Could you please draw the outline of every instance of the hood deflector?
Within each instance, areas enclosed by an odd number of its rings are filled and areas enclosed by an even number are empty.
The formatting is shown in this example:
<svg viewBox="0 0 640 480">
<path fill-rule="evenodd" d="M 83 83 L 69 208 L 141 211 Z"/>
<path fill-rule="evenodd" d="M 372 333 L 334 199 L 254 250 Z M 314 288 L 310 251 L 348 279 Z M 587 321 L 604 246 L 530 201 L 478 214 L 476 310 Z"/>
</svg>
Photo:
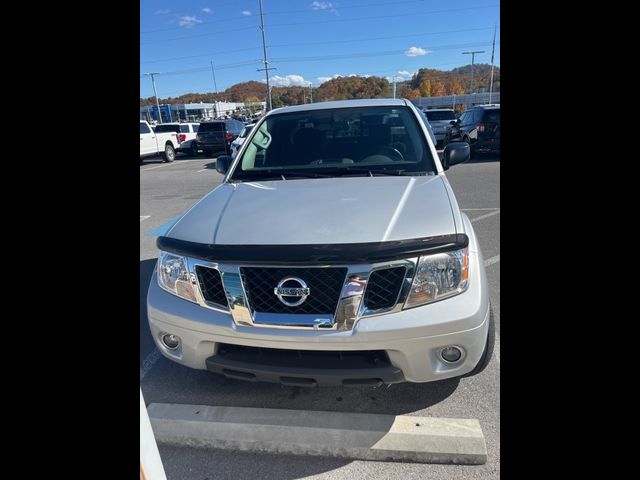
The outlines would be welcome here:
<svg viewBox="0 0 640 480">
<path fill-rule="evenodd" d="M 340 244 L 270 245 L 221 245 L 197 243 L 163 236 L 157 238 L 156 244 L 160 250 L 213 262 L 240 264 L 307 265 L 317 264 L 328 265 L 335 264 L 370 263 L 408 258 L 426 254 L 433 254 L 468 247 L 469 239 L 466 234 L 451 234 L 447 235 L 394 241 Z"/>
</svg>

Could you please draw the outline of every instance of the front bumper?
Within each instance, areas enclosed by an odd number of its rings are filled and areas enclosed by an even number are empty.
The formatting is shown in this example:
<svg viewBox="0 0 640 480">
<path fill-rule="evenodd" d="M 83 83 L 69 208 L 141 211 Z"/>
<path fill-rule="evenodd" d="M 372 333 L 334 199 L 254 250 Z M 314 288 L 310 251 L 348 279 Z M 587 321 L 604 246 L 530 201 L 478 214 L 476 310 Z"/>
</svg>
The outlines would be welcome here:
<svg viewBox="0 0 640 480">
<path fill-rule="evenodd" d="M 489 321 L 489 299 L 482 257 L 479 251 L 470 251 L 470 280 L 468 289 L 462 294 L 430 304 L 386 315 L 360 319 L 352 330 L 342 331 L 295 330 L 235 325 L 230 314 L 205 308 L 175 296 L 159 288 L 155 271 L 152 277 L 148 295 L 148 317 L 152 336 L 162 354 L 171 360 L 192 368 L 208 369 L 207 360 L 216 356 L 220 343 L 274 349 L 328 351 L 347 351 L 380 350 L 386 352 L 391 366 L 401 370 L 403 379 L 410 382 L 427 382 L 463 375 L 473 370 L 482 355 L 486 343 Z M 453 365 L 443 362 L 439 355 L 440 350 L 449 344 L 463 348 L 464 356 L 458 364 Z M 258 376 L 252 368 L 237 368 L 236 371 L 253 373 L 257 380 L 278 381 L 278 377 L 310 378 L 303 372 L 291 372 L 287 376 L 276 370 Z M 176 351 L 168 351 L 159 340 L 164 333 L 177 334 L 181 339 L 181 347 Z M 335 378 L 326 384 L 336 384 Z"/>
</svg>

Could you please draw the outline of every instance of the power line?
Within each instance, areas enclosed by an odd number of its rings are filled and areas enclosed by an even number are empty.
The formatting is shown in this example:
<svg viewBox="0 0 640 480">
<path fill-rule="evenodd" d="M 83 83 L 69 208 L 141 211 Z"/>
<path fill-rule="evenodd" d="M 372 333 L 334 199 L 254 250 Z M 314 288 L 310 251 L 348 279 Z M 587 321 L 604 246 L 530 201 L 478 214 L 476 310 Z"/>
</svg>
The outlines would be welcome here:
<svg viewBox="0 0 640 480">
<path fill-rule="evenodd" d="M 271 44 L 270 48 L 277 48 L 295 46 L 325 45 L 364 42 L 375 40 L 386 40 L 400 38 L 420 37 L 424 36 L 475 31 L 490 30 L 495 27 L 475 27 L 473 28 L 461 29 L 433 32 L 424 32 L 390 36 L 362 38 L 356 39 L 328 41 L 291 43 L 279 44 Z M 140 64 L 161 63 L 185 59 L 204 57 L 208 57 L 214 55 L 222 55 L 245 51 L 255 50 L 259 50 L 260 46 L 240 49 L 221 51 L 195 55 L 167 58 L 150 61 L 140 62 Z"/>
<path fill-rule="evenodd" d="M 481 6 L 427 11 L 423 12 L 399 14 L 365 17 L 359 17 L 344 19 L 335 19 L 306 22 L 292 22 L 277 24 L 270 24 L 270 28 L 277 27 L 287 27 L 299 25 L 310 25 L 332 23 L 382 19 L 394 18 L 412 16 L 417 16 L 428 15 L 438 13 L 445 13 L 490 8 L 498 6 L 500 4 L 482 5 Z M 255 26 L 249 26 L 235 29 L 184 36 L 145 42 L 140 42 L 141 45 L 153 44 L 180 40 L 192 38 L 197 38 L 225 33 L 229 33 L 251 29 L 255 28 Z"/>
<path fill-rule="evenodd" d="M 339 59 L 362 58 L 374 56 L 382 56 L 404 54 L 404 50 L 393 50 L 389 51 L 363 52 L 357 52 L 338 55 L 332 55 L 313 57 L 284 57 L 271 60 L 283 63 L 289 63 L 313 61 L 319 61 Z M 478 42 L 474 43 L 463 43 L 428 47 L 437 50 L 444 50 L 460 48 L 470 48 L 491 45 L 491 42 Z M 192 73 L 196 73 L 210 70 L 210 65 L 178 70 L 167 72 L 163 72 L 163 75 L 171 75 Z M 224 69 L 235 68 L 263 62 L 263 60 L 258 59 L 256 60 L 250 60 L 216 66 L 216 70 Z M 498 41 L 495 45 L 499 45 Z"/>
<path fill-rule="evenodd" d="M 447 13 L 451 12 L 464 11 L 487 8 L 499 6 L 499 4 L 494 4 L 490 5 L 486 5 L 474 7 L 456 8 L 452 9 L 436 10 L 421 12 L 389 15 L 366 17 L 351 18 L 345 19 L 336 19 L 307 22 L 291 22 L 279 24 L 271 24 L 270 27 L 277 27 L 284 26 L 288 27 L 298 25 L 306 25 L 330 23 L 347 22 L 367 20 L 382 19 L 395 18 L 400 17 L 428 15 L 436 13 Z"/>
<path fill-rule="evenodd" d="M 171 62 L 176 60 L 189 59 L 194 58 L 216 56 L 235 53 L 246 51 L 256 50 L 260 50 L 260 47 L 251 47 L 245 48 L 232 50 L 228 50 L 195 55 L 166 58 L 165 59 L 140 62 L 141 65 L 145 64 Z"/>
<path fill-rule="evenodd" d="M 273 61 L 281 63 L 298 62 L 333 60 L 341 59 L 362 58 L 376 56 L 386 56 L 391 55 L 404 54 L 404 50 L 391 50 L 389 51 L 385 51 L 352 53 L 337 55 L 331 55 L 311 57 L 292 57 L 274 58 Z M 477 42 L 479 43 L 467 44 L 454 44 L 443 46 L 436 46 L 428 47 L 437 50 L 443 50 L 473 47 L 491 45 L 491 42 Z"/>
<path fill-rule="evenodd" d="M 155 40 L 157 41 L 140 42 L 140 45 L 154 44 L 174 41 L 192 38 L 196 38 L 201 37 L 226 33 L 230 33 L 240 31 L 252 29 L 257 28 L 254 26 L 250 26 L 248 27 L 244 27 L 240 28 L 221 31 L 206 33 L 205 34 L 191 35 L 179 37 L 175 37 L 167 39 Z"/>
<path fill-rule="evenodd" d="M 398 1 L 374 3 L 340 6 L 340 10 L 377 6 L 393 5 L 394 6 L 412 3 L 424 3 L 424 0 L 408 0 L 406 1 Z M 253 19 L 253 16 L 249 16 L 237 15 L 238 16 L 223 18 L 219 18 L 209 21 L 203 21 L 196 26 L 200 27 L 210 25 L 237 20 Z M 264 12 L 264 16 L 277 15 L 312 12 L 311 8 L 308 9 L 266 12 Z M 175 30 L 180 30 L 185 27 L 177 26 L 150 30 L 140 31 L 140 34 L 145 34 Z M 235 6 L 238 4 L 229 4 Z"/>
</svg>

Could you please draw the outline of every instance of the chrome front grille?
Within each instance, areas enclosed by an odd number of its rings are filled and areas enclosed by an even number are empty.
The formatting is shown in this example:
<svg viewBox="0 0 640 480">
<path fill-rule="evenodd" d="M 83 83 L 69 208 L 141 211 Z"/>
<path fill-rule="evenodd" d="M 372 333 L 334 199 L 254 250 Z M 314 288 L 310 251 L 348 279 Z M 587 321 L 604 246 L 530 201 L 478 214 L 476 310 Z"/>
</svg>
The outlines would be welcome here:
<svg viewBox="0 0 640 480">
<path fill-rule="evenodd" d="M 400 266 L 375 270 L 370 274 L 363 302 L 366 308 L 370 310 L 374 310 L 387 309 L 392 307 L 396 304 L 405 276 L 406 267 Z"/>
<path fill-rule="evenodd" d="M 218 270 L 200 265 L 196 265 L 195 270 L 196 274 L 203 297 L 207 302 L 215 304 L 228 309 L 228 304 L 221 276 Z"/>
<path fill-rule="evenodd" d="M 324 265 L 309 267 L 262 265 L 242 265 L 210 262 L 192 258 L 187 258 L 193 281 L 199 284 L 197 303 L 206 308 L 230 313 L 236 325 L 242 326 L 293 329 L 352 330 L 359 319 L 397 312 L 401 310 L 410 289 L 418 258 L 365 264 L 333 265 Z M 308 288 L 308 296 L 301 304 L 293 306 L 284 304 L 275 291 L 280 282 L 289 277 L 295 277 L 303 280 Z M 357 275 L 365 287 L 355 299 L 348 285 L 352 277 Z M 297 286 L 284 283 L 284 287 Z"/>
<path fill-rule="evenodd" d="M 286 314 L 325 314 L 332 315 L 336 309 L 347 271 L 347 267 L 328 267 L 324 268 L 302 267 L 298 268 L 286 267 L 240 267 L 241 275 L 251 309 L 255 312 Z M 282 303 L 274 293 L 274 289 L 283 278 L 298 277 L 304 280 L 311 292 L 307 300 L 299 306 L 288 306 Z"/>
</svg>

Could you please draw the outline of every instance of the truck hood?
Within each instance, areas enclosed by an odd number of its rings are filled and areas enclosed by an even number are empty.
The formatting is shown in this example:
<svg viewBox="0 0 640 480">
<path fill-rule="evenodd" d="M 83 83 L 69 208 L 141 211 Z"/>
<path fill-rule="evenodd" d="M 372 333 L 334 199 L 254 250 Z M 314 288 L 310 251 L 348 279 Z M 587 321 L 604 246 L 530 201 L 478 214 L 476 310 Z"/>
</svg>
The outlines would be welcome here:
<svg viewBox="0 0 640 480">
<path fill-rule="evenodd" d="M 222 184 L 202 199 L 178 221 L 168 233 L 168 237 L 200 243 L 226 245 L 269 245 L 353 243 L 401 240 L 457 233 L 451 206 L 443 178 L 437 175 L 412 177 L 349 177 L 325 179 L 310 179 Z"/>
<path fill-rule="evenodd" d="M 443 130 L 453 127 L 450 123 L 451 120 L 437 120 L 433 121 L 429 121 L 430 124 L 434 130 L 438 129 L 439 130 Z"/>
</svg>

